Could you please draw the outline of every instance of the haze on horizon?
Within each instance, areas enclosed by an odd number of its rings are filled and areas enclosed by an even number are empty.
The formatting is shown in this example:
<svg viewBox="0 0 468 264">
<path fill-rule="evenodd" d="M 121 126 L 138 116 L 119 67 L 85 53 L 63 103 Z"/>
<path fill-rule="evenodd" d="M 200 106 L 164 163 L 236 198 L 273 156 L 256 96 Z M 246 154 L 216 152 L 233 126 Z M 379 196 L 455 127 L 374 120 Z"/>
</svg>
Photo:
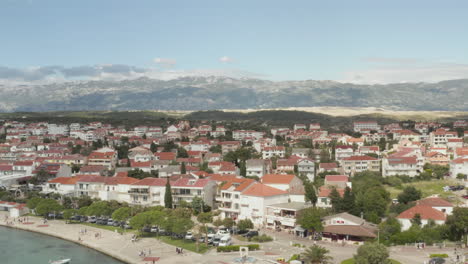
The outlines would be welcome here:
<svg viewBox="0 0 468 264">
<path fill-rule="evenodd" d="M 211 0 L 197 1 L 142 1 L 104 0 L 100 1 L 20 0 L 4 0 L 0 5 L 0 30 L 2 34 L 2 47 L 0 51 L 0 84 L 59 82 L 74 80 L 118 80 L 145 77 L 167 80 L 185 76 L 222 76 L 255 78 L 273 80 L 329 80 L 368 84 L 372 83 L 431 82 L 468 78 L 468 54 L 465 49 L 468 42 L 466 13 L 468 2 L 452 0 L 378 1 L 367 0 L 349 1 L 220 1 Z"/>
</svg>

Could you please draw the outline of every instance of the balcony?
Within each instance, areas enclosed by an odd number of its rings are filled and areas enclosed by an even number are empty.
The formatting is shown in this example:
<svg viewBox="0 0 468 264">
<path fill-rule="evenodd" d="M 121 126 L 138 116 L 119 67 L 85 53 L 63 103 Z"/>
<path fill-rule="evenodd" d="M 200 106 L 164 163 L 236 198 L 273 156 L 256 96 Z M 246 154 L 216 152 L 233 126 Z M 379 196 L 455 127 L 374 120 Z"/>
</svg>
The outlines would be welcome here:
<svg viewBox="0 0 468 264">
<path fill-rule="evenodd" d="M 130 194 L 144 194 L 148 195 L 149 194 L 149 190 L 147 189 L 132 189 L 127 192 Z"/>
</svg>

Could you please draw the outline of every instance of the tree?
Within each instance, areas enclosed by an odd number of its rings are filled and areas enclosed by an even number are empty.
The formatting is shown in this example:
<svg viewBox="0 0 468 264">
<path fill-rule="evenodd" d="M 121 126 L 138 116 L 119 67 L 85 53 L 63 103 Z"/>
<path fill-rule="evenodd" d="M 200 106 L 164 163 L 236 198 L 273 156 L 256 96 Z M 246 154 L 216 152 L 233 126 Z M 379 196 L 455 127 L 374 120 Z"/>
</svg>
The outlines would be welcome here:
<svg viewBox="0 0 468 264">
<path fill-rule="evenodd" d="M 317 202 L 318 198 L 316 194 L 315 188 L 313 184 L 309 182 L 308 182 L 304 184 L 305 190 L 305 195 L 306 201 L 307 201 L 311 202 L 314 208 Z"/>
<path fill-rule="evenodd" d="M 305 252 L 301 254 L 301 256 L 307 264 L 325 264 L 332 263 L 332 257 L 327 254 L 331 251 L 321 246 L 317 245 L 312 245 L 314 246 L 309 247 Z"/>
<path fill-rule="evenodd" d="M 43 199 L 39 197 L 33 197 L 27 201 L 26 204 L 29 209 L 34 210 L 37 206 Z"/>
<path fill-rule="evenodd" d="M 183 234 L 193 228 L 194 224 L 192 220 L 190 218 L 182 217 L 171 216 L 169 220 L 171 224 L 171 226 L 170 231 L 177 234 Z"/>
<path fill-rule="evenodd" d="M 150 211 L 146 211 L 148 212 L 143 212 L 138 214 L 130 219 L 130 226 L 137 229 L 137 230 L 141 230 L 143 228 L 147 226 L 151 226 L 153 222 L 153 219 Z"/>
<path fill-rule="evenodd" d="M 77 213 L 77 210 L 73 209 L 67 209 L 63 211 L 63 217 L 66 221 L 67 224 L 68 222 L 71 218 L 73 216 Z"/>
<path fill-rule="evenodd" d="M 342 198 L 340 194 L 337 190 L 336 188 L 332 188 L 331 193 L 330 191 L 329 197 L 331 201 L 332 207 L 335 212 L 341 212 L 342 204 Z"/>
<path fill-rule="evenodd" d="M 247 175 L 246 168 L 246 163 L 245 161 L 241 161 L 240 164 L 240 175 L 244 177 Z"/>
<path fill-rule="evenodd" d="M 150 146 L 150 151 L 154 153 L 157 152 L 158 147 L 153 141 Z"/>
<path fill-rule="evenodd" d="M 240 229 L 238 230 L 246 230 L 250 229 L 254 227 L 253 222 L 249 219 L 242 219 L 244 220 L 239 220 L 238 225 L 237 223 L 237 227 Z"/>
<path fill-rule="evenodd" d="M 224 218 L 222 222 L 222 225 L 227 228 L 231 228 L 235 225 L 235 221 L 231 218 L 227 217 L 229 218 Z"/>
<path fill-rule="evenodd" d="M 390 245 L 391 239 L 392 236 L 401 232 L 401 226 L 397 219 L 394 217 L 388 217 L 385 222 L 383 222 L 379 225 L 380 235 L 380 241 L 387 245 Z"/>
<path fill-rule="evenodd" d="M 416 201 L 420 199 L 421 199 L 421 191 L 417 190 L 414 186 L 409 186 L 404 188 L 403 192 L 398 195 L 398 202 L 401 203 L 407 204 L 409 202 Z"/>
<path fill-rule="evenodd" d="M 172 199 L 172 195 L 171 186 L 169 180 L 169 178 L 167 178 L 167 180 L 165 190 L 165 194 L 164 199 L 165 207 L 168 208 L 173 208 Z"/>
<path fill-rule="evenodd" d="M 48 213 L 57 212 L 61 211 L 63 208 L 56 200 L 50 199 L 42 199 L 37 205 L 36 210 L 37 214 L 45 216 L 47 216 Z"/>
<path fill-rule="evenodd" d="M 303 228 L 308 230 L 312 230 L 315 232 L 321 232 L 323 229 L 323 227 L 321 219 L 325 214 L 324 210 L 320 208 L 310 207 L 312 208 L 307 208 L 300 211 L 298 216 L 297 223 Z"/>
<path fill-rule="evenodd" d="M 349 187 L 347 186 L 345 189 L 345 190 L 341 204 L 341 208 L 340 209 L 345 212 L 350 212 L 354 211 L 355 198 L 354 195 Z"/>
<path fill-rule="evenodd" d="M 389 259 L 388 260 L 389 254 L 389 253 L 387 249 L 384 245 L 376 243 L 366 243 L 358 248 L 357 253 L 358 254 L 354 255 L 354 259 L 356 264 L 389 264 L 391 263 Z"/>
<path fill-rule="evenodd" d="M 189 157 L 188 153 L 186 149 L 182 147 L 179 147 L 177 153 L 177 158 L 187 158 Z"/>
<path fill-rule="evenodd" d="M 449 228 L 452 239 L 457 240 L 464 238 L 465 244 L 465 246 L 468 245 L 468 208 L 459 207 L 455 207 L 453 210 L 452 215 L 448 216 L 448 218 L 446 222 Z"/>
<path fill-rule="evenodd" d="M 93 216 L 110 216 L 112 213 L 112 209 L 111 209 L 106 201 L 95 201 L 97 202 L 93 202 L 88 208 L 86 212 L 86 215 Z"/>
<path fill-rule="evenodd" d="M 186 168 L 185 162 L 182 162 L 181 165 L 181 174 L 186 174 L 187 173 Z"/>
<path fill-rule="evenodd" d="M 47 180 L 49 177 L 50 176 L 48 172 L 45 170 L 41 168 L 39 172 L 38 172 L 36 176 L 39 182 L 43 182 Z"/>
<path fill-rule="evenodd" d="M 204 212 L 204 203 L 203 199 L 197 196 L 195 196 L 192 200 L 192 201 L 191 205 L 193 210 L 195 214 L 200 214 L 198 213 Z"/>
<path fill-rule="evenodd" d="M 118 221 L 124 221 L 130 218 L 131 212 L 131 208 L 129 207 L 122 207 L 114 211 L 112 215 L 112 219 Z"/>
<path fill-rule="evenodd" d="M 422 222 L 421 219 L 421 215 L 418 213 L 416 213 L 412 219 L 411 221 L 413 225 L 420 226 L 421 226 Z"/>
</svg>

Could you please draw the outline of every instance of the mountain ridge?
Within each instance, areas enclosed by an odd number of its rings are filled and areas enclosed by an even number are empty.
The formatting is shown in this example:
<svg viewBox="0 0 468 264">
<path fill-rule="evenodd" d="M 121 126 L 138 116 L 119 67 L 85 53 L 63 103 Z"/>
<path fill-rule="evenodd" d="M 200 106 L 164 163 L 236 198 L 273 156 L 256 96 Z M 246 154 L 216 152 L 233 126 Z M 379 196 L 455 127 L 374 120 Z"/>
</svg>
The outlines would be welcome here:
<svg viewBox="0 0 468 264">
<path fill-rule="evenodd" d="M 144 77 L 138 79 L 117 81 L 81 81 L 34 85 L 0 86 L 0 112 L 33 111 L 124 110 L 195 110 L 236 109 L 256 109 L 286 107 L 312 107 L 321 106 L 362 107 L 380 107 L 395 110 L 456 111 L 468 111 L 468 79 L 450 80 L 433 83 L 429 83 L 363 84 L 344 83 L 326 80 L 320 81 L 313 80 L 295 81 L 272 81 L 259 79 L 212 76 L 199 76 L 195 77 L 185 77 L 169 80 L 161 80 Z"/>
</svg>

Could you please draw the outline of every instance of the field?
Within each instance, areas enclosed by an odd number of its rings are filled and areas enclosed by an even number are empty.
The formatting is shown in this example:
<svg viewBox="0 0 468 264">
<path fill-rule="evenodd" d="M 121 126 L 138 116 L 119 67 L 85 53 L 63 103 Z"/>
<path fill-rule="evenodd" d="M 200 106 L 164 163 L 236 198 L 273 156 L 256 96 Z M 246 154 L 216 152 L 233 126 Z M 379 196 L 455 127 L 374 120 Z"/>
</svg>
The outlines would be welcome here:
<svg viewBox="0 0 468 264">
<path fill-rule="evenodd" d="M 385 187 L 390 194 L 392 199 L 397 197 L 399 193 L 401 193 L 404 188 L 408 186 L 413 186 L 422 192 L 422 196 L 425 197 L 436 194 L 443 198 L 449 198 L 455 196 L 453 192 L 450 191 L 446 193 L 443 189 L 444 186 L 451 185 L 457 185 L 456 181 L 450 180 L 434 180 L 432 181 L 423 181 L 408 183 L 403 184 L 401 188 L 389 187 L 390 186 Z"/>
</svg>

